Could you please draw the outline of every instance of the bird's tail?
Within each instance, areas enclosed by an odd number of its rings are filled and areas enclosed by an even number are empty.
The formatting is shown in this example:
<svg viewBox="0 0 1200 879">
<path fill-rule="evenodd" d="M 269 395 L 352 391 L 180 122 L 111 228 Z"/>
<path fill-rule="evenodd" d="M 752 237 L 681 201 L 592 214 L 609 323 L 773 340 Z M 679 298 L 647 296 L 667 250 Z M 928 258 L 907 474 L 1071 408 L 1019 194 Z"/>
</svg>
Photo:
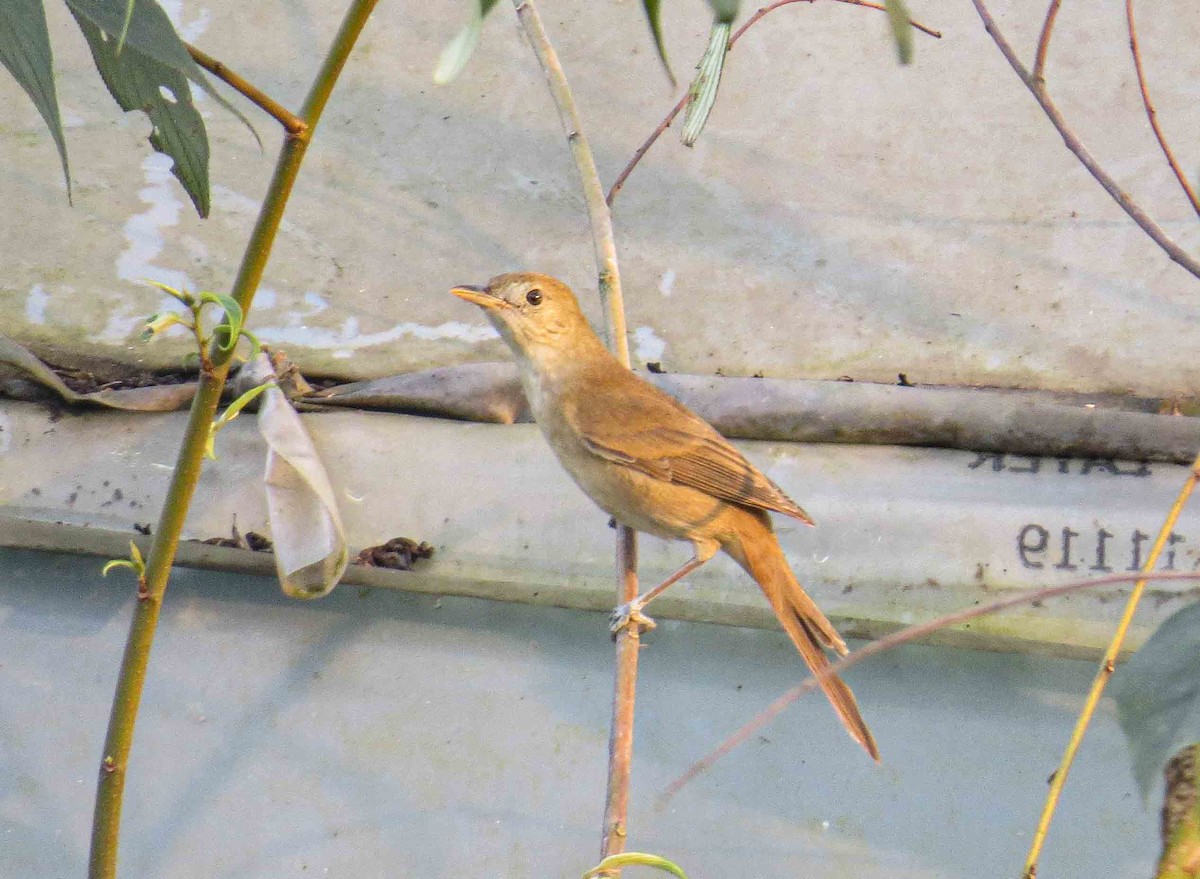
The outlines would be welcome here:
<svg viewBox="0 0 1200 879">
<path fill-rule="evenodd" d="M 764 512 L 745 510 L 754 523 L 747 521 L 735 538 L 723 547 L 759 584 L 786 632 L 813 674 L 849 733 L 878 762 L 880 758 L 876 743 L 860 712 L 852 691 L 839 676 L 821 674 L 831 664 L 823 648 L 833 649 L 843 656 L 847 651 L 846 645 L 830 622 L 803 589 L 790 568 L 774 534 L 768 517 Z"/>
</svg>

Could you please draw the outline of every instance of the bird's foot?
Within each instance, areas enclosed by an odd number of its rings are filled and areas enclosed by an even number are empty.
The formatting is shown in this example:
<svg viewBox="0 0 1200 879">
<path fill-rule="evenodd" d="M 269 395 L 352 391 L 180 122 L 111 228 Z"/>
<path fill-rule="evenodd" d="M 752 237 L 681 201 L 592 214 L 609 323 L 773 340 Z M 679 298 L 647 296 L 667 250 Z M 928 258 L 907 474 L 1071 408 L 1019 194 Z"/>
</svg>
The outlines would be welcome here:
<svg viewBox="0 0 1200 879">
<path fill-rule="evenodd" d="M 610 614 L 610 632 L 614 639 L 620 631 L 631 625 L 637 625 L 639 634 L 656 628 L 656 621 L 642 613 L 642 606 L 640 602 L 634 601 L 616 607 Z"/>
</svg>

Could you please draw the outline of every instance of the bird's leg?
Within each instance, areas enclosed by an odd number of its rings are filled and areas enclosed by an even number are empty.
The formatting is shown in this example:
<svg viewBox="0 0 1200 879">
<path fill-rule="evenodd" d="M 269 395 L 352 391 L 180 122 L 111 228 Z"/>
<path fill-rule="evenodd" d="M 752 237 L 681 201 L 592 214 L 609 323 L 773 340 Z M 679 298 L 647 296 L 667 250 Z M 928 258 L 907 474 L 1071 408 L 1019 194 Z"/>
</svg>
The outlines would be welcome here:
<svg viewBox="0 0 1200 879">
<path fill-rule="evenodd" d="M 712 556 L 711 552 L 703 556 L 698 552 L 695 556 L 659 585 L 640 595 L 632 601 L 615 608 L 610 616 L 610 632 L 615 636 L 622 629 L 631 624 L 637 624 L 643 632 L 657 627 L 654 621 L 642 613 L 642 608 L 676 582 L 705 563 Z"/>
</svg>

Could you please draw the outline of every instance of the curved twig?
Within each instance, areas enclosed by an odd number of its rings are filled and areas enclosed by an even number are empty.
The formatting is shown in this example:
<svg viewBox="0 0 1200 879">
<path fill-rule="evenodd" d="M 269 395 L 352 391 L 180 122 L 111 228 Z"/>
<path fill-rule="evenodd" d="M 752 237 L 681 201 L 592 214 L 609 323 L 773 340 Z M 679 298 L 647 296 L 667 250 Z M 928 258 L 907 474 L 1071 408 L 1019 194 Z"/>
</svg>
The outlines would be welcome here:
<svg viewBox="0 0 1200 879">
<path fill-rule="evenodd" d="M 1194 211 L 1200 216 L 1200 201 L 1195 190 L 1185 176 L 1165 138 L 1157 119 L 1157 112 L 1150 97 L 1143 67 L 1136 29 L 1133 8 L 1133 0 L 1126 0 L 1126 10 L 1130 47 L 1135 67 L 1142 99 L 1151 127 L 1169 165 L 1181 186 Z"/>
<path fill-rule="evenodd" d="M 985 605 L 978 605 L 903 629 L 869 644 L 834 662 L 820 673 L 820 677 L 834 676 L 872 657 L 895 648 L 927 637 L 937 631 L 1012 607 L 1060 596 L 1091 587 L 1131 581 L 1200 580 L 1200 572 L 1167 572 L 1148 574 L 1133 572 L 1068 583 L 1013 595 Z M 802 696 L 817 689 L 820 685 L 818 676 L 808 678 L 776 699 L 765 709 L 727 738 L 716 748 L 694 763 L 665 789 L 656 802 L 660 808 L 685 786 L 771 721 Z"/>
<path fill-rule="evenodd" d="M 617 177 L 607 195 L 606 202 L 610 207 L 631 173 L 643 157 L 684 108 L 689 100 L 689 95 L 685 94 L 669 112 L 663 120 L 637 150 L 629 162 Z M 817 0 L 778 0 L 759 9 L 742 25 L 734 32 L 729 41 L 729 51 L 746 31 L 765 16 L 776 9 L 799 2 L 813 3 Z M 885 5 L 865 0 L 834 0 L 845 4 L 886 11 Z M 941 38 L 941 32 L 928 27 L 914 20 L 910 20 L 910 26 L 935 38 Z"/>
<path fill-rule="evenodd" d="M 1010 65 L 1033 95 L 1062 138 L 1067 147 L 1127 214 L 1170 258 L 1194 276 L 1200 279 L 1200 262 L 1181 247 L 1132 199 L 1100 165 L 1075 134 L 1050 98 L 1043 82 L 1036 80 L 1020 61 L 1012 47 L 1000 30 L 983 0 L 971 0 L 986 30 Z"/>
</svg>

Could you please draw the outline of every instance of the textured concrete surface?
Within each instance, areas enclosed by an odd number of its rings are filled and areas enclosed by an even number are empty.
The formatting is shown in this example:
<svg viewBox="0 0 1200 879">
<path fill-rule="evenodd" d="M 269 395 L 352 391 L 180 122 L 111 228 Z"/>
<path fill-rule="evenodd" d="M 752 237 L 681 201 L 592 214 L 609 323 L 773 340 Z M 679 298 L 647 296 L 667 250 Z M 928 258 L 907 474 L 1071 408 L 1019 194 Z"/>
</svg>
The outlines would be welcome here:
<svg viewBox="0 0 1200 879">
<path fill-rule="evenodd" d="M 344 588 L 315 604 L 287 601 L 271 580 L 180 571 L 167 594 L 127 785 L 121 874 L 149 879 L 273 879 L 320 876 L 526 877 L 579 876 L 597 856 L 613 652 L 601 614 Z M 1093 671 L 1093 664 L 917 647 L 880 658 L 848 676 L 881 744 L 885 763 L 877 768 L 856 749 L 819 698 L 799 703 L 658 812 L 652 800 L 686 766 L 796 680 L 802 668 L 782 633 L 664 622 L 643 650 L 629 844 L 676 859 L 693 877 L 955 879 L 1017 875 L 1050 773 Z M 0 874 L 12 878 L 81 876 L 104 726 L 133 597 L 130 589 L 99 577 L 97 560 L 0 550 L 0 809 Z M 1115 720 L 1103 710 L 1090 732 L 1063 798 L 1042 866 L 1046 876 L 1140 879 L 1151 874 L 1158 815 L 1141 807 Z"/>
<path fill-rule="evenodd" d="M 914 382 L 1012 385 L 1172 396 L 1197 386 L 1195 283 L 1142 235 L 1074 160 L 988 39 L 970 5 L 913 1 L 913 13 L 945 34 L 941 41 L 917 34 L 914 66 L 897 67 L 882 14 L 833 3 L 797 4 L 772 13 L 734 49 L 714 117 L 697 147 L 687 151 L 670 132 L 635 173 L 614 209 L 637 359 L 662 361 L 671 371 L 891 381 L 902 371 Z M 448 286 L 516 267 L 543 269 L 591 289 L 591 250 L 574 172 L 541 75 L 505 3 L 489 19 L 477 56 L 454 85 L 436 89 L 429 78 L 439 50 L 463 22 L 465 3 L 380 6 L 330 106 L 304 170 L 249 325 L 264 339 L 284 347 L 310 372 L 363 377 L 498 355 L 499 346 L 474 310 L 444 294 Z M 0 76 L 1 327 L 24 340 L 159 366 L 178 363 L 180 345 L 137 343 L 138 320 L 163 306 L 159 293 L 135 284 L 142 277 L 200 288 L 228 288 L 273 161 L 279 135 L 262 118 L 263 153 L 237 121 L 201 99 L 213 142 L 213 213 L 202 223 L 145 139 L 149 124 L 137 113 L 123 118 L 104 91 L 62 6 L 49 7 L 75 184 L 75 208 L 67 207 L 56 154 L 31 103 L 8 77 Z M 1157 151 L 1140 106 L 1119 8 L 1061 14 L 1047 74 L 1063 110 L 1095 153 L 1184 246 L 1200 246 L 1200 230 Z M 575 88 L 604 179 L 611 180 L 673 101 L 649 42 L 639 3 L 556 2 L 543 11 Z M 257 6 L 176 0 L 165 4 L 184 35 L 295 107 L 336 25 L 340 6 L 305 2 Z M 1197 116 L 1197 19 L 1179 0 L 1140 10 L 1147 67 L 1163 124 L 1189 170 Z M 678 73 L 688 74 L 708 35 L 704 10 L 696 4 L 663 4 L 669 49 Z M 996 3 L 998 17 L 1026 58 L 1031 55 L 1044 3 Z"/>
<path fill-rule="evenodd" d="M 866 637 L 1021 590 L 1137 568 L 1189 469 L 1182 466 L 886 447 L 740 442 L 747 455 L 812 514 L 818 525 L 811 529 L 777 516 L 776 529 L 798 575 L 822 607 L 849 632 Z M 401 535 L 433 543 L 438 553 L 422 570 L 433 582 L 411 587 L 591 608 L 611 606 L 614 539 L 602 513 L 569 481 L 533 425 L 479 425 L 376 413 L 343 412 L 303 416 L 332 481 L 350 544 L 356 550 Z M 40 406 L 0 404 L 0 544 L 6 540 L 5 516 L 134 534 L 134 525 L 156 523 L 187 414 L 148 417 L 118 413 L 55 419 Z M 971 623 L 956 643 L 1089 655 L 1108 641 L 1126 587 L 1114 586 Z M 218 460 L 205 467 L 187 523 L 186 537 L 226 536 L 235 517 L 239 529 L 270 533 L 261 481 L 266 448 L 251 417 L 241 417 L 218 435 Z M 758 589 L 723 555 L 659 599 L 654 613 L 739 624 L 776 625 Z M 1139 616 L 1135 645 L 1164 617 L 1196 597 L 1195 582 L 1154 584 Z M 1200 511 L 1187 509 L 1158 568 L 1185 571 L 1200 568 Z M 689 546 L 644 537 L 639 546 L 640 575 L 647 584 L 658 583 L 689 557 Z M 68 549 L 77 544 L 66 529 L 56 546 Z M 396 575 L 398 589 L 412 579 Z"/>
</svg>

